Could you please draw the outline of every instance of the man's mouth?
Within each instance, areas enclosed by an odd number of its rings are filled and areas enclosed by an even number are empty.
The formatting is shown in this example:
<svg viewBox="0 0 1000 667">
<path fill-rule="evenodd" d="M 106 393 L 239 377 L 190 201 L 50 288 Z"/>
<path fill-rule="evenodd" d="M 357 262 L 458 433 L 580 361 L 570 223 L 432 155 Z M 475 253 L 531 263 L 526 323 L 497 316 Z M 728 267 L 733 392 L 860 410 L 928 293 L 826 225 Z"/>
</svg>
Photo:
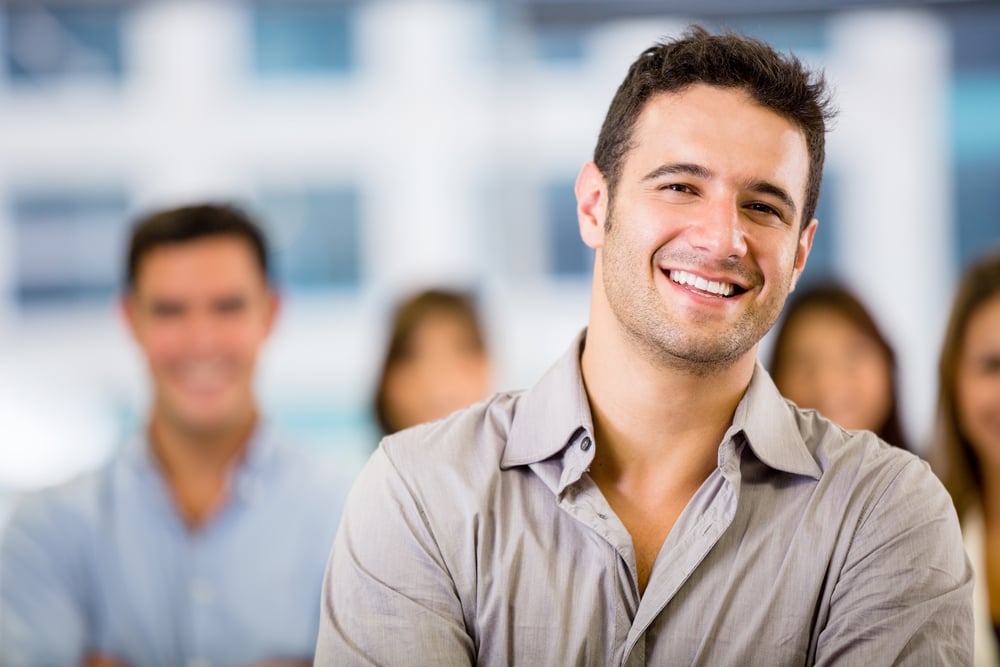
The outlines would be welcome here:
<svg viewBox="0 0 1000 667">
<path fill-rule="evenodd" d="M 665 272 L 671 281 L 698 293 L 706 295 L 725 298 L 744 293 L 746 289 L 733 283 L 710 280 L 682 270 L 669 270 Z"/>
<path fill-rule="evenodd" d="M 196 391 L 213 391 L 226 384 L 230 376 L 231 372 L 228 364 L 223 361 L 215 359 L 213 360 L 189 361 L 179 365 L 176 369 L 176 377 L 182 381 L 189 389 Z"/>
</svg>

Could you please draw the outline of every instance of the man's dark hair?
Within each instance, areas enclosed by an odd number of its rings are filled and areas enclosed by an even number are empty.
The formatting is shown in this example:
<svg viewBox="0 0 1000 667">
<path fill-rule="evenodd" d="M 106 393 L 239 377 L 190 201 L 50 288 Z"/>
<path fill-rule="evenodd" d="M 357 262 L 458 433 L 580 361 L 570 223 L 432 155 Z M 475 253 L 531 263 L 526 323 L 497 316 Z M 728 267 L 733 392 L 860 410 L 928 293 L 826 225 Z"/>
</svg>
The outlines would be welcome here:
<svg viewBox="0 0 1000 667">
<path fill-rule="evenodd" d="M 612 101 L 601 129 L 594 155 L 594 162 L 607 180 L 610 196 L 614 195 L 626 155 L 633 146 L 631 142 L 635 125 L 647 101 L 657 94 L 679 92 L 692 85 L 701 83 L 719 87 L 744 89 L 756 102 L 786 118 L 803 130 L 806 140 L 810 163 L 801 229 L 813 217 L 818 199 L 824 159 L 826 124 L 834 115 L 822 72 L 810 73 L 794 55 L 782 56 L 764 42 L 735 34 L 713 35 L 700 26 L 693 26 L 680 39 L 656 44 L 643 52 L 630 68 Z"/>
<path fill-rule="evenodd" d="M 258 225 L 243 210 L 228 204 L 206 203 L 156 211 L 141 217 L 134 223 L 128 249 L 125 281 L 127 289 L 132 290 L 142 261 L 150 252 L 159 247 L 179 244 L 214 236 L 229 236 L 244 240 L 251 248 L 263 276 L 268 279 L 268 249 L 265 237 Z"/>
</svg>

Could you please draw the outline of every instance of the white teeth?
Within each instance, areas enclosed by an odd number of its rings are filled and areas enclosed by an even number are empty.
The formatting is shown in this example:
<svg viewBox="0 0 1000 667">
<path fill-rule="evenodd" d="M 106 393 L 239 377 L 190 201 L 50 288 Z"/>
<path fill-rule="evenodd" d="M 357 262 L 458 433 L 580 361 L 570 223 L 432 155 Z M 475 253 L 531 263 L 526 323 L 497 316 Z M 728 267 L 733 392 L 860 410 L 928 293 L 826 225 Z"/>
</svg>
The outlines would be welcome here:
<svg viewBox="0 0 1000 667">
<path fill-rule="evenodd" d="M 710 281 L 685 271 L 675 270 L 669 273 L 670 279 L 676 283 L 683 285 L 693 286 L 697 289 L 721 296 L 730 296 L 734 290 L 734 284 L 717 281 Z"/>
</svg>

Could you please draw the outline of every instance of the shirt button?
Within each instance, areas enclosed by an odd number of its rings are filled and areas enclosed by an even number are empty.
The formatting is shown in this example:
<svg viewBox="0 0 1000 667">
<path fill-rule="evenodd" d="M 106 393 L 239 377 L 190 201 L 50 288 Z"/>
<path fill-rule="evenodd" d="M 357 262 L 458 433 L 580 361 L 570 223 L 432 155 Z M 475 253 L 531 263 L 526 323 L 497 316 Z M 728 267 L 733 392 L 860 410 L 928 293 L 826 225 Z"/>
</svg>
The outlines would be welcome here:
<svg viewBox="0 0 1000 667">
<path fill-rule="evenodd" d="M 212 586 L 207 580 L 198 578 L 191 581 L 190 586 L 190 593 L 193 600 L 198 603 L 205 604 L 209 603 L 213 596 Z"/>
<path fill-rule="evenodd" d="M 580 445 L 581 449 L 585 451 L 589 450 L 592 444 L 592 439 L 588 436 L 583 438 Z"/>
</svg>

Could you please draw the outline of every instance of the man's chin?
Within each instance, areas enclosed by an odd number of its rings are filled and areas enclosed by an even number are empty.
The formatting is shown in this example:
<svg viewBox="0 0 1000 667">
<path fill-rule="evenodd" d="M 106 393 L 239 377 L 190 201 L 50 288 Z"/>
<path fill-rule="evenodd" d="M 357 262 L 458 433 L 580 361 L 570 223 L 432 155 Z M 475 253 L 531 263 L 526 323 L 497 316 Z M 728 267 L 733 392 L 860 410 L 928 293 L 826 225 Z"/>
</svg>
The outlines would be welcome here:
<svg viewBox="0 0 1000 667">
<path fill-rule="evenodd" d="M 170 415 L 162 415 L 174 430 L 187 434 L 192 437 L 207 438 L 223 435 L 241 427 L 246 419 L 242 416 L 252 414 L 252 410 L 243 410 L 236 406 L 232 405 L 230 401 L 220 402 L 201 401 L 203 402 L 193 402 L 184 406 L 177 406 L 170 411 Z"/>
</svg>

